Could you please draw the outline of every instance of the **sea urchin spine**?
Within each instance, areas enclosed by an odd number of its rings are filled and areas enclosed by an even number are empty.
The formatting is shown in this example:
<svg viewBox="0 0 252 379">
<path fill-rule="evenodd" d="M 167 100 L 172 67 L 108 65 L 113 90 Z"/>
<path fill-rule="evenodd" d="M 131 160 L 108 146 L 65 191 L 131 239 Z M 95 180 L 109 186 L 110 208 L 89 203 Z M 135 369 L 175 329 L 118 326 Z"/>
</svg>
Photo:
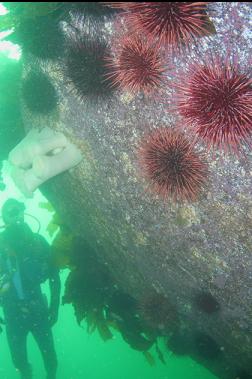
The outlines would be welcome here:
<svg viewBox="0 0 252 379">
<path fill-rule="evenodd" d="M 169 46 L 174 49 L 179 48 L 183 45 L 187 45 L 197 38 L 214 33 L 215 31 L 214 27 L 207 15 L 207 6 L 208 2 L 125 2 L 111 2 L 106 5 L 126 11 L 127 23 L 133 30 L 146 36 L 151 40 L 159 43 L 160 45 Z"/>
<path fill-rule="evenodd" d="M 197 62 L 193 63 L 186 74 L 179 78 L 179 83 L 184 83 L 176 85 L 178 94 L 177 107 L 179 112 L 183 118 L 186 125 L 195 131 L 196 135 L 207 143 L 209 147 L 223 148 L 225 150 L 238 151 L 241 144 L 248 144 L 252 133 L 252 81 L 249 76 L 241 72 L 237 64 L 231 62 L 227 59 L 224 61 L 218 58 L 213 58 L 203 63 Z"/>
<path fill-rule="evenodd" d="M 110 82 L 106 79 L 108 71 L 105 65 L 105 57 L 107 54 L 107 47 L 106 43 L 103 39 L 85 36 L 80 37 L 73 37 L 69 43 L 67 51 L 66 63 L 64 67 L 64 70 L 67 81 L 70 85 L 70 91 L 76 94 L 81 101 L 87 101 L 96 102 L 111 95 L 112 89 Z"/>
<path fill-rule="evenodd" d="M 157 90 L 161 87 L 164 80 L 164 76 L 165 66 L 157 48 L 138 37 L 128 37 L 123 36 L 118 44 L 119 48 L 116 53 L 116 58 L 110 57 L 107 58 L 107 66 L 109 70 L 108 78 L 113 82 L 114 86 L 118 86 L 133 93 L 137 93 L 141 91 L 147 95 Z"/>
<path fill-rule="evenodd" d="M 150 187 L 164 199 L 171 198 L 174 200 L 191 201 L 196 200 L 206 181 L 207 173 L 207 166 L 200 154 L 195 151 L 193 146 L 182 134 L 167 128 L 159 128 L 150 134 L 142 144 L 139 150 L 140 160 L 140 164 L 142 167 L 146 178 L 150 183 Z"/>
</svg>

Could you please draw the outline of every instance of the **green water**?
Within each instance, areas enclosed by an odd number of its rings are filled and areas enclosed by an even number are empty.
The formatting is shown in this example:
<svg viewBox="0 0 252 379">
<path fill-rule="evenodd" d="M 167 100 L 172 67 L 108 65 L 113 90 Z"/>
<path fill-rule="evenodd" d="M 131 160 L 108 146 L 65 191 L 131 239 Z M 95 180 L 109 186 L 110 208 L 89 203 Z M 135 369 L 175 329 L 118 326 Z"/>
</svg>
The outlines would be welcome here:
<svg viewBox="0 0 252 379">
<path fill-rule="evenodd" d="M 160 340 L 160 347 L 164 353 L 166 365 L 163 365 L 157 358 L 154 347 L 151 351 L 156 362 L 155 366 L 151 367 L 141 352 L 131 349 L 124 341 L 119 333 L 113 331 L 114 339 L 106 342 L 105 343 L 95 331 L 92 335 L 87 333 L 85 321 L 80 328 L 76 321 L 73 309 L 71 305 L 60 306 L 59 319 L 53 330 L 58 358 L 58 379 L 80 379 L 84 378 L 93 379 L 143 379 L 217 379 L 209 371 L 189 358 L 183 358 L 175 356 L 164 347 Z M 33 199 L 26 201 L 26 209 L 27 213 L 37 217 L 41 224 L 40 232 L 51 243 L 51 239 L 46 229 L 52 216 L 52 215 L 38 205 L 47 201 L 37 190 Z M 0 336 L 0 379 L 19 379 L 19 374 L 16 372 L 12 363 L 4 331 Z M 31 335 L 28 339 L 28 355 L 33 367 L 34 379 L 45 379 L 45 372 L 40 352 Z M 9 197 L 19 198 L 20 194 L 13 184 L 7 172 L 4 176 L 4 181 L 7 186 L 6 190 L 0 193 L 0 207 L 5 200 Z M 36 220 L 26 216 L 26 221 L 30 226 L 34 232 L 38 230 L 38 225 Z M 64 283 L 68 273 L 67 269 L 61 273 L 62 291 L 62 296 L 64 292 Z M 48 290 L 47 285 L 44 285 L 44 292 L 48 295 Z M 0 307 L 0 315 L 2 315 L 2 311 Z"/>
<path fill-rule="evenodd" d="M 153 368 L 147 363 L 143 355 L 139 352 L 131 349 L 122 339 L 120 335 L 115 333 L 114 339 L 107 342 L 103 342 L 98 334 L 94 333 L 90 335 L 85 331 L 85 322 L 82 329 L 77 325 L 71 305 L 63 305 L 60 310 L 59 320 L 57 324 L 54 328 L 55 343 L 58 356 L 59 365 L 58 372 L 58 379 L 80 379 L 84 378 L 93 379 L 143 379 L 215 379 L 217 378 L 203 367 L 193 361 L 189 358 L 180 358 L 173 355 L 168 351 L 165 356 L 166 360 L 165 366 L 156 359 L 156 364 Z M 6 341 L 5 334 L 0 337 L 0 379 L 18 379 L 19 377 L 12 365 L 11 359 Z M 40 353 L 32 337 L 28 338 L 28 353 L 33 367 L 34 375 L 34 379 L 45 379 L 45 373 Z M 63 282 L 66 275 L 61 276 Z M 154 350 L 152 355 L 156 358 Z"/>
<path fill-rule="evenodd" d="M 111 341 L 104 342 L 96 331 L 92 334 L 87 333 L 85 321 L 80 328 L 76 321 L 72 306 L 68 304 L 60 307 L 59 319 L 53 330 L 58 360 L 58 379 L 140 379 L 217 379 L 209 371 L 188 357 L 178 357 L 167 350 L 162 341 L 159 343 L 166 361 L 166 366 L 158 360 L 155 348 L 150 350 L 155 360 L 155 366 L 150 366 L 141 352 L 131 349 L 118 332 L 113 331 L 114 337 Z M 45 203 L 46 199 L 36 190 L 33 199 L 26 200 L 26 213 L 37 217 L 40 222 L 40 233 L 51 243 L 52 239 L 46 230 L 52 216 L 46 209 L 41 208 L 41 203 Z M 0 336 L 0 379 L 20 379 L 12 363 L 4 331 Z M 40 352 L 31 335 L 28 339 L 28 352 L 29 360 L 33 367 L 34 379 L 45 379 L 45 372 Z M 6 190 L 0 193 L 0 207 L 8 197 L 20 198 L 20 193 L 14 186 L 7 172 L 3 174 Z M 26 221 L 35 233 L 38 229 L 37 221 L 30 217 L 26 216 Z M 68 275 L 68 270 L 61 272 L 62 296 L 64 292 L 64 283 Z M 43 287 L 43 291 L 48 295 L 47 282 Z M 0 307 L 0 316 L 2 312 Z"/>
</svg>

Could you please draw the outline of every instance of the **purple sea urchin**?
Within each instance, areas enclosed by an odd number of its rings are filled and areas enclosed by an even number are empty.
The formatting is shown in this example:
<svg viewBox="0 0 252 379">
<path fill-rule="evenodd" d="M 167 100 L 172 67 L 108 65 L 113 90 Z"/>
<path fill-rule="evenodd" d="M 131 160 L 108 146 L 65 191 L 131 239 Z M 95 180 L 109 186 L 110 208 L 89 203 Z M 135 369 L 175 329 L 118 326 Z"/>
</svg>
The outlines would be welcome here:
<svg viewBox="0 0 252 379">
<path fill-rule="evenodd" d="M 102 39 L 86 37 L 81 37 L 72 38 L 68 46 L 66 61 L 64 70 L 67 80 L 70 85 L 70 91 L 76 94 L 81 101 L 91 100 L 96 102 L 100 98 L 104 98 L 110 96 L 112 92 L 111 86 L 108 80 L 105 80 L 107 73 L 107 69 L 105 66 L 105 57 L 107 54 L 107 45 Z"/>
</svg>

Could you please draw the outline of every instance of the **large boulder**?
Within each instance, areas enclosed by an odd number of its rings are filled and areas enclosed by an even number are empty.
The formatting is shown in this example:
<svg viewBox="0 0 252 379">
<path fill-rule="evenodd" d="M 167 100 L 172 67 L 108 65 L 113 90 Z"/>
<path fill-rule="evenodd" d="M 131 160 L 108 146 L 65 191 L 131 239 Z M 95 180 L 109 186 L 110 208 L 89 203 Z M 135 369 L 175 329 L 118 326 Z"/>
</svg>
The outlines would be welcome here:
<svg viewBox="0 0 252 379">
<path fill-rule="evenodd" d="M 139 167 L 137 149 L 145 132 L 159 126 L 172 126 L 177 117 L 172 110 L 171 97 L 167 103 L 119 91 L 110 98 L 92 102 L 81 101 L 76 95 L 64 74 L 64 59 L 57 62 L 42 63 L 41 68 L 46 71 L 57 91 L 59 102 L 58 109 L 47 115 L 36 115 L 24 106 L 24 120 L 27 130 L 31 127 L 41 128 L 46 126 L 63 133 L 82 150 L 84 159 L 78 166 L 48 181 L 41 188 L 60 215 L 76 234 L 85 236 L 99 256 L 108 267 L 122 289 L 137 299 L 143 298 L 154 290 L 167 296 L 177 308 L 182 324 L 182 337 L 193 340 L 196 347 L 189 352 L 194 358 L 199 360 L 222 379 L 248 378 L 252 368 L 252 233 L 252 154 L 248 148 L 243 156 L 207 153 L 210 174 L 208 187 L 197 202 L 180 204 L 163 200 L 148 190 Z M 248 3 L 216 3 L 212 19 L 218 32 L 203 44 L 202 53 L 226 48 L 228 42 L 232 52 L 236 50 L 240 59 L 245 61 L 251 54 L 251 35 L 249 31 L 249 20 L 251 9 Z M 194 50 L 175 60 L 178 67 L 193 56 Z M 24 77 L 34 65 L 26 55 Z"/>
</svg>

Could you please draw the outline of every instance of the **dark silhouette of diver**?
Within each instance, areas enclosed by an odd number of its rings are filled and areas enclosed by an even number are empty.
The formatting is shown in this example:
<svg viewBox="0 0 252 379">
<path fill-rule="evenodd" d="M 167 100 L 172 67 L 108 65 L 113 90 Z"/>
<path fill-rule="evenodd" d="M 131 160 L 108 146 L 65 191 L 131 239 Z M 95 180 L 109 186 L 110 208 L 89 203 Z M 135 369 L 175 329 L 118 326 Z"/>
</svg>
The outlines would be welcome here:
<svg viewBox="0 0 252 379">
<path fill-rule="evenodd" d="M 4 232 L 0 234 L 0 301 L 3 308 L 4 318 L 8 343 L 14 365 L 20 373 L 22 379 L 32 379 L 32 371 L 31 366 L 28 361 L 26 344 L 28 332 L 31 332 L 37 343 L 41 352 L 47 373 L 47 379 L 56 379 L 57 360 L 51 327 L 56 323 L 58 316 L 60 293 L 60 282 L 59 273 L 52 263 L 50 252 L 50 246 L 42 236 L 33 232 L 24 221 L 24 204 L 14 199 L 9 199 L 4 204 L 2 208 L 2 217 L 5 224 L 5 228 Z M 49 278 L 50 294 L 50 306 L 48 307 L 46 299 L 41 290 L 41 284 Z"/>
</svg>

